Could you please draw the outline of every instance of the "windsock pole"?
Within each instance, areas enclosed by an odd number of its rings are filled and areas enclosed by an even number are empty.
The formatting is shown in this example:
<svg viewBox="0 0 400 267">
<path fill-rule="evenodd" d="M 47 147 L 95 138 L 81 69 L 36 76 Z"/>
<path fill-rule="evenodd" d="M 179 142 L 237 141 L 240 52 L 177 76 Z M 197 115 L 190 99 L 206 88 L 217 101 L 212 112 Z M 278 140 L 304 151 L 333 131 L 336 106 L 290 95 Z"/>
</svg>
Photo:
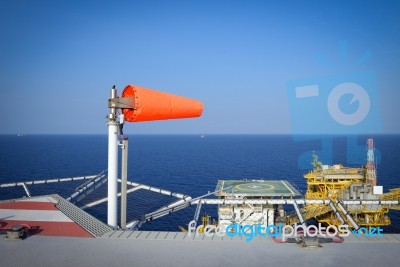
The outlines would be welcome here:
<svg viewBox="0 0 400 267">
<path fill-rule="evenodd" d="M 106 116 L 109 120 L 107 124 L 108 128 L 108 202 L 107 223 L 111 228 L 117 229 L 117 205 L 118 183 L 118 124 L 117 119 L 116 108 L 111 106 L 110 109 L 110 113 Z M 117 98 L 117 91 L 114 85 L 111 90 L 110 99 L 114 99 Z"/>
<path fill-rule="evenodd" d="M 107 222 L 110 227 L 117 229 L 118 227 L 117 221 L 118 179 L 118 148 L 119 144 L 118 140 L 119 132 L 123 138 L 122 143 L 122 167 L 121 174 L 122 178 L 121 193 L 121 228 L 124 229 L 126 225 L 126 204 L 127 200 L 126 195 L 127 165 L 128 147 L 128 143 L 122 132 L 124 121 L 129 122 L 139 122 L 159 120 L 178 119 L 200 117 L 203 111 L 203 104 L 199 101 L 192 99 L 149 89 L 143 87 L 132 85 L 127 85 L 119 98 L 115 86 L 111 90 L 110 98 L 108 104 L 110 112 L 107 116 L 108 120 L 107 124 L 108 128 L 108 198 Z M 118 120 L 117 109 L 121 109 L 121 114 Z"/>
<path fill-rule="evenodd" d="M 126 228 L 126 219 L 127 199 L 127 179 L 128 149 L 128 140 L 127 138 L 122 141 L 122 147 L 121 145 L 122 151 L 121 155 L 122 153 L 121 159 L 122 157 L 121 168 L 121 227 L 124 231 Z"/>
</svg>

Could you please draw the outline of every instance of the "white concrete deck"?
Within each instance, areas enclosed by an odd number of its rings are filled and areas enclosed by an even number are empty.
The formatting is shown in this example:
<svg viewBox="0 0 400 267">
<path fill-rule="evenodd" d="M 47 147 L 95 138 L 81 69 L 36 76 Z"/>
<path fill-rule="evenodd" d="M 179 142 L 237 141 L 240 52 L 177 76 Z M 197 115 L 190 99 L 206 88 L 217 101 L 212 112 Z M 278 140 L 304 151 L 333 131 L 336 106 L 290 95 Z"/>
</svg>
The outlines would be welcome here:
<svg viewBox="0 0 400 267">
<path fill-rule="evenodd" d="M 239 238 L 209 239 L 202 236 L 195 238 L 187 238 L 184 233 L 168 232 L 134 232 L 130 235 L 123 231 L 114 231 L 110 237 L 98 238 L 83 238 L 31 236 L 25 240 L 5 240 L 4 235 L 0 235 L 1 266 L 114 266 L 255 266 L 350 266 L 398 266 L 400 247 L 400 234 L 387 234 L 381 238 L 353 237 L 346 239 L 344 243 L 336 243 L 322 244 L 323 248 L 305 249 L 295 244 L 279 244 L 272 241 L 268 238 L 257 239 L 248 243 Z"/>
</svg>

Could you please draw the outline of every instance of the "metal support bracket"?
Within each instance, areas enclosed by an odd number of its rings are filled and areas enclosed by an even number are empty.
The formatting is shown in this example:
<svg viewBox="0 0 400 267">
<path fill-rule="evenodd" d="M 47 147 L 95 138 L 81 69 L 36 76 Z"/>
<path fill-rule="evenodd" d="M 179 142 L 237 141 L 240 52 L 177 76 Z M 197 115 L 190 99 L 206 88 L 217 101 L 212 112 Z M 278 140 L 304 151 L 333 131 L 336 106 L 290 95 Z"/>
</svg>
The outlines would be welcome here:
<svg viewBox="0 0 400 267">
<path fill-rule="evenodd" d="M 112 108 L 129 109 L 134 109 L 135 105 L 135 98 L 133 97 L 125 97 L 121 98 L 113 98 L 108 100 L 108 108 Z"/>
</svg>

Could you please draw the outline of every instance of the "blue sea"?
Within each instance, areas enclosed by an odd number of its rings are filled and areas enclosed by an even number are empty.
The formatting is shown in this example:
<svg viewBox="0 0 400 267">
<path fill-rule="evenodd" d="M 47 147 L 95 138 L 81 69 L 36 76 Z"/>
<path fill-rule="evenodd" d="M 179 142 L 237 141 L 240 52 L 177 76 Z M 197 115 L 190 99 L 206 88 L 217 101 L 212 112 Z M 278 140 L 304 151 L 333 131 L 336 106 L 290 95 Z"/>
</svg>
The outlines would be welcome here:
<svg viewBox="0 0 400 267">
<path fill-rule="evenodd" d="M 169 190 L 175 192 L 184 193 L 194 197 L 214 191 L 219 179 L 284 179 L 290 181 L 301 193 L 305 194 L 306 182 L 302 175 L 309 171 L 299 167 L 298 158 L 303 152 L 321 149 L 321 140 L 327 136 L 312 136 L 272 135 L 206 135 L 202 137 L 198 135 L 129 135 L 129 159 L 128 180 Z M 107 169 L 107 135 L 0 135 L 0 183 L 81 176 L 97 174 Z M 385 193 L 389 188 L 400 187 L 400 135 L 355 136 L 360 146 L 365 145 L 367 138 L 374 138 L 375 144 L 380 153 L 378 168 L 378 184 L 383 185 Z M 143 190 L 138 190 L 128 196 L 128 222 L 176 200 L 175 198 Z M 143 225 L 142 229 L 150 230 L 168 230 L 177 231 L 179 225 L 185 226 L 194 216 L 195 207 L 190 207 Z M 34 185 L 29 187 L 33 196 L 55 193 L 67 198 L 83 181 L 45 185 Z M 332 162 L 347 165 L 347 136 L 337 136 L 332 139 Z M 0 199 L 16 198 L 25 195 L 22 187 L 0 189 Z M 400 211 L 390 211 L 389 215 L 393 225 L 383 228 L 385 232 L 400 232 Z M 85 210 L 106 223 L 107 203 Z M 105 184 L 77 205 L 82 205 L 106 196 L 107 188 Z M 216 205 L 203 205 L 202 211 L 216 218 Z"/>
</svg>

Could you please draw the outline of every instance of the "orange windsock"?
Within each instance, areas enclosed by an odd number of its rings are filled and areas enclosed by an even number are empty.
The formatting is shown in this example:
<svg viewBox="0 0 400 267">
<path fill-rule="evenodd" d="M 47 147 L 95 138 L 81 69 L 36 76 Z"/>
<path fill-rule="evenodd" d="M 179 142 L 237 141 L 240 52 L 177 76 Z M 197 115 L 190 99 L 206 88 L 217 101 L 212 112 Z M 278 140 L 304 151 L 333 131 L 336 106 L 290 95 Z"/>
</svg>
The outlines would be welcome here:
<svg viewBox="0 0 400 267">
<path fill-rule="evenodd" d="M 133 109 L 126 108 L 122 110 L 126 121 L 134 122 L 175 119 L 198 117 L 202 115 L 203 109 L 203 104 L 199 101 L 192 99 L 175 95 L 149 89 L 133 85 L 127 85 L 122 93 L 122 98 L 132 98 Z"/>
</svg>

